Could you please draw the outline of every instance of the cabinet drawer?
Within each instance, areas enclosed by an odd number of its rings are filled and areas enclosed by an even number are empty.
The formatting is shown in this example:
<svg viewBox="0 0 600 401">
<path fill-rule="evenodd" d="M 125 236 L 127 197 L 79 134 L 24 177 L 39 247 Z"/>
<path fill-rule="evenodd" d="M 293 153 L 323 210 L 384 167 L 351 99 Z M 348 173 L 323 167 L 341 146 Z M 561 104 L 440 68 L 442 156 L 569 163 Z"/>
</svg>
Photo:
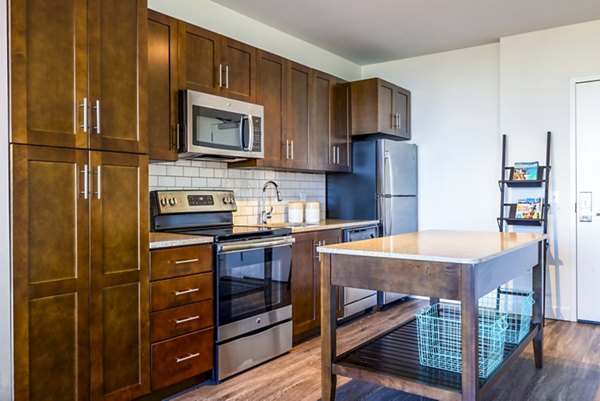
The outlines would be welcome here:
<svg viewBox="0 0 600 401">
<path fill-rule="evenodd" d="M 163 340 L 213 326 L 214 319 L 213 316 L 213 300 L 207 300 L 201 302 L 157 312 L 151 314 L 151 341 L 154 342 Z"/>
<path fill-rule="evenodd" d="M 151 283 L 151 311 L 156 311 L 197 302 L 208 299 L 213 298 L 213 273 L 204 273 L 178 278 L 165 280 Z"/>
<path fill-rule="evenodd" d="M 152 386 L 153 390 L 159 389 L 207 371 L 213 368 L 214 337 L 212 328 L 153 344 L 152 347 Z"/>
<path fill-rule="evenodd" d="M 212 245 L 197 246 L 173 248 L 160 250 L 155 250 L 151 252 L 151 280 L 161 279 L 211 271 L 213 262 L 212 257 Z"/>
</svg>

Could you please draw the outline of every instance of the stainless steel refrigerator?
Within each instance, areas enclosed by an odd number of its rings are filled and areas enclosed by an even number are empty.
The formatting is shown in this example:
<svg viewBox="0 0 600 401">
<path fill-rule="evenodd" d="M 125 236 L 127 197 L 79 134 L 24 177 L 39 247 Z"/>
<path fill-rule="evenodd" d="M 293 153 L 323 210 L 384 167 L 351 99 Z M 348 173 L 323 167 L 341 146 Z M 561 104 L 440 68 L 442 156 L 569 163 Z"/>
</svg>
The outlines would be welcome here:
<svg viewBox="0 0 600 401">
<path fill-rule="evenodd" d="M 334 219 L 349 219 L 376 220 L 380 222 L 382 236 L 386 236 L 417 231 L 417 147 L 413 144 L 385 139 L 353 141 L 352 162 L 353 172 L 346 174 L 327 174 L 327 217 Z M 405 294 L 383 293 L 380 296 L 380 303 L 385 305 L 406 295 Z"/>
</svg>

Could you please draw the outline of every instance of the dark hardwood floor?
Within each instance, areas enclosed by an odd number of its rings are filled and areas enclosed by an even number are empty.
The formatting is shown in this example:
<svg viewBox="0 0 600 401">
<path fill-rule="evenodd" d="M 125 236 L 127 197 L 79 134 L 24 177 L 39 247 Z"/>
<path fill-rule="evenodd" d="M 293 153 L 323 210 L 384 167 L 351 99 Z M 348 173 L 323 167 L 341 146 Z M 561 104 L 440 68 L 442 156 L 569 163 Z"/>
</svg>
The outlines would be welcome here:
<svg viewBox="0 0 600 401">
<path fill-rule="evenodd" d="M 524 352 L 505 375 L 498 381 L 485 401 L 600 401 L 600 326 L 585 324 L 548 320 L 545 329 L 544 354 L 544 369 L 535 370 L 531 345 Z M 223 401 L 297 401 L 320 400 L 320 339 L 315 338 L 296 347 L 288 354 L 234 377 L 219 385 L 205 385 L 173 398 L 178 401 L 218 400 Z M 388 329 L 408 318 L 417 311 L 428 304 L 423 301 L 411 300 L 387 310 L 375 313 L 345 325 L 338 329 L 338 352 L 343 352 L 371 337 Z M 358 401 L 415 401 L 426 399 L 364 382 L 338 377 L 337 400 Z"/>
</svg>

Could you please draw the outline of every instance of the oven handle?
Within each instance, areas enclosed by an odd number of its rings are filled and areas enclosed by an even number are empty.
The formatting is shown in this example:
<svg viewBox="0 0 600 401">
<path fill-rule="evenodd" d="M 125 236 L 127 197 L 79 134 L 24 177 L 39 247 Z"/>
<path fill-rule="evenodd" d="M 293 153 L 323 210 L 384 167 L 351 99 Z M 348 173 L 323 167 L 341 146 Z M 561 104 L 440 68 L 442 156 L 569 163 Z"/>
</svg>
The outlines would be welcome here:
<svg viewBox="0 0 600 401">
<path fill-rule="evenodd" d="M 218 251 L 220 254 L 250 250 L 265 248 L 272 248 L 285 246 L 289 246 L 295 242 L 295 238 L 291 237 L 286 237 L 286 238 L 274 240 L 267 240 L 269 241 L 262 240 L 246 241 L 234 243 L 219 245 L 218 247 Z"/>
</svg>

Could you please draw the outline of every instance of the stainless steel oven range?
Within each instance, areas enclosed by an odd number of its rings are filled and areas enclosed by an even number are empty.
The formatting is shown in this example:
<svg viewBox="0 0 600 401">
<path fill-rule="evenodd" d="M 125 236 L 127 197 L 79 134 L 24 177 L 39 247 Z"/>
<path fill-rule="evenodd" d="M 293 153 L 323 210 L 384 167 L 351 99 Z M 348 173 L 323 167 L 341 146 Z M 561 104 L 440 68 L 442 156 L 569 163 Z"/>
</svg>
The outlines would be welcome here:
<svg viewBox="0 0 600 401">
<path fill-rule="evenodd" d="M 219 381 L 289 351 L 292 347 L 291 260 L 293 238 L 289 228 L 270 228 L 233 225 L 233 212 L 237 209 L 233 191 L 216 190 L 187 190 L 183 191 L 154 191 L 150 193 L 152 231 L 170 232 L 213 237 L 215 262 L 216 335 L 215 342 L 215 380 Z"/>
</svg>

